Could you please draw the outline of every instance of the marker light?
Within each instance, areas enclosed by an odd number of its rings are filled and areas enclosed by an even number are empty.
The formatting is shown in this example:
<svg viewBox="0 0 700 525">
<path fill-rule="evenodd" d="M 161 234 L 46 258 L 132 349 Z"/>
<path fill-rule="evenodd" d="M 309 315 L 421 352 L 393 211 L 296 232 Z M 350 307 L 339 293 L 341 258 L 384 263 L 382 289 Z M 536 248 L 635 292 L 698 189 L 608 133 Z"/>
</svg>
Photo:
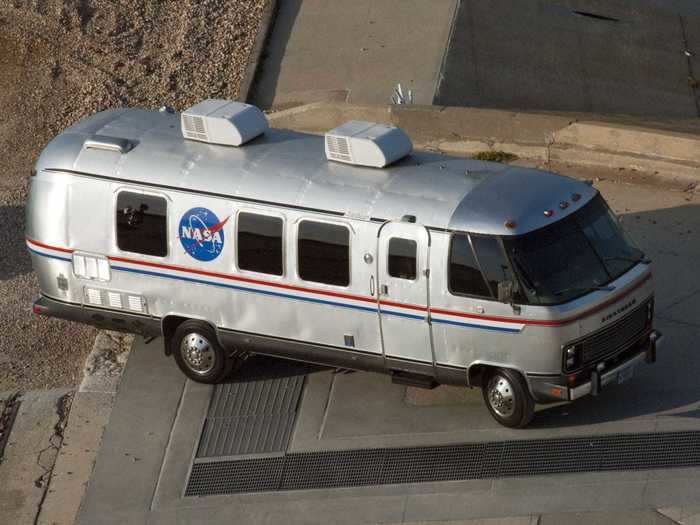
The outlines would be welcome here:
<svg viewBox="0 0 700 525">
<path fill-rule="evenodd" d="M 573 193 L 571 197 L 571 198 L 573 202 L 577 202 L 581 199 L 581 195 L 578 193 Z"/>
<path fill-rule="evenodd" d="M 554 215 L 554 211 L 550 209 L 544 211 L 544 216 L 547 217 L 552 217 Z"/>
<path fill-rule="evenodd" d="M 565 348 L 564 353 L 565 351 L 566 369 L 571 370 L 576 368 L 579 364 L 578 353 L 577 349 L 575 345 L 572 345 Z"/>
<path fill-rule="evenodd" d="M 505 221 L 504 226 L 509 229 L 513 229 L 516 227 L 516 223 L 511 219 L 507 219 L 509 220 Z"/>
<path fill-rule="evenodd" d="M 564 209 L 568 208 L 569 204 L 567 201 L 561 201 L 559 204 L 560 209 L 564 210 Z"/>
</svg>

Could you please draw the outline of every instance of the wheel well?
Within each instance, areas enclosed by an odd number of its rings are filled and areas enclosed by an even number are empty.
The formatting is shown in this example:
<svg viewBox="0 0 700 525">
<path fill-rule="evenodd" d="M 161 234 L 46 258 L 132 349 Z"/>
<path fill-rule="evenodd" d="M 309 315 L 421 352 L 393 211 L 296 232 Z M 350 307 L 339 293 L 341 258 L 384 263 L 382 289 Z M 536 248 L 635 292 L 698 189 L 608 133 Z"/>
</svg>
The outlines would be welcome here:
<svg viewBox="0 0 700 525">
<path fill-rule="evenodd" d="M 162 331 L 164 339 L 164 347 L 166 355 L 171 355 L 170 342 L 171 338 L 178 326 L 189 318 L 173 315 L 165 317 L 162 321 Z"/>
<path fill-rule="evenodd" d="M 482 387 L 494 371 L 500 368 L 507 368 L 515 372 L 521 376 L 525 382 L 526 387 L 529 393 L 534 397 L 534 393 L 526 375 L 521 371 L 519 369 L 507 367 L 501 367 L 493 365 L 483 364 L 476 364 L 469 367 L 468 372 L 468 376 L 469 386 L 474 387 Z"/>
<path fill-rule="evenodd" d="M 171 355 L 172 353 L 170 347 L 170 340 L 179 326 L 184 322 L 189 320 L 198 321 L 210 325 L 211 327 L 217 335 L 217 341 L 218 339 L 218 333 L 216 325 L 206 320 L 187 317 L 176 315 L 168 315 L 162 319 L 162 332 L 164 339 L 164 347 L 165 355 Z M 220 345 L 222 343 L 218 341 Z"/>
<path fill-rule="evenodd" d="M 478 387 L 482 387 L 488 377 L 496 367 L 488 365 L 477 364 L 469 367 L 468 372 L 468 376 L 469 386 Z"/>
</svg>

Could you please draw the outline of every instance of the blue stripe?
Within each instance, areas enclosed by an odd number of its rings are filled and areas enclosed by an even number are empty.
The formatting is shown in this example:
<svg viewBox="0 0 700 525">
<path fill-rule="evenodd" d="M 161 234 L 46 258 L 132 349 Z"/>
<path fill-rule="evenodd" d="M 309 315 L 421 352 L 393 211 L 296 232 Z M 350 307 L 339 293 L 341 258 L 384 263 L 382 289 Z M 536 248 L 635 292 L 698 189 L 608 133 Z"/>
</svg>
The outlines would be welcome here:
<svg viewBox="0 0 700 525">
<path fill-rule="evenodd" d="M 412 319 L 421 320 L 425 320 L 426 316 L 402 313 L 393 311 L 390 311 L 382 309 L 381 312 L 382 314 L 391 315 Z"/>
<path fill-rule="evenodd" d="M 36 251 L 31 248 L 27 247 L 28 250 L 33 253 L 37 255 L 45 257 L 68 262 L 72 262 L 70 258 L 66 258 L 54 255 L 51 255 L 43 253 Z"/>
<path fill-rule="evenodd" d="M 239 286 L 204 280 L 185 277 L 129 268 L 124 267 L 112 266 L 112 269 L 121 271 L 144 274 L 154 276 L 202 284 L 210 285 L 237 290 L 241 291 L 257 293 L 265 295 L 285 298 L 348 308 L 375 313 L 377 312 L 377 308 L 371 308 L 325 300 L 310 298 L 282 293 L 256 289 Z"/>
<path fill-rule="evenodd" d="M 278 297 L 352 309 L 373 313 L 377 313 L 377 309 L 332 301 L 263 290 L 199 279 L 161 273 L 118 266 L 110 266 L 114 270 L 147 275 L 195 283 L 216 286 L 240 291 L 256 293 L 264 295 Z M 514 329 L 437 319 L 433 319 L 433 323 L 452 325 L 456 326 L 512 333 L 519 333 L 521 329 Z M 417 320 L 425 320 L 425 316 L 405 313 L 381 309 L 382 314 Z M 28 247 L 29 251 L 40 256 L 70 262 L 72 259 L 38 252 Z"/>
<path fill-rule="evenodd" d="M 522 330 L 515 328 L 509 328 L 499 327 L 484 325 L 478 325 L 469 323 L 465 323 L 454 321 L 438 319 L 433 319 L 433 323 L 445 324 L 463 327 L 475 328 L 493 331 L 507 332 L 510 333 L 518 333 Z"/>
</svg>

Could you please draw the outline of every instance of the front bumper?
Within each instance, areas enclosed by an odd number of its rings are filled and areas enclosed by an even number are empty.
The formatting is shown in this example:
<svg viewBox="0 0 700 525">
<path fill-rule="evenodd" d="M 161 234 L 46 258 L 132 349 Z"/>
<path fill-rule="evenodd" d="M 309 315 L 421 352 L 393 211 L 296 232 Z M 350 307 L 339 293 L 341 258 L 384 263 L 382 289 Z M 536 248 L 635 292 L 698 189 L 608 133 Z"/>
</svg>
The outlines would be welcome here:
<svg viewBox="0 0 700 525">
<path fill-rule="evenodd" d="M 535 400 L 540 403 L 547 403 L 576 400 L 587 395 L 598 395 L 603 388 L 613 383 L 622 383 L 632 376 L 636 367 L 643 361 L 650 364 L 655 362 L 657 351 L 661 348 L 663 341 L 663 335 L 657 330 L 652 330 L 646 338 L 637 348 L 637 352 L 627 359 L 608 368 L 605 359 L 594 366 L 589 379 L 579 384 L 568 385 L 568 376 L 564 375 L 552 376 L 536 376 L 528 375 L 528 381 Z"/>
</svg>

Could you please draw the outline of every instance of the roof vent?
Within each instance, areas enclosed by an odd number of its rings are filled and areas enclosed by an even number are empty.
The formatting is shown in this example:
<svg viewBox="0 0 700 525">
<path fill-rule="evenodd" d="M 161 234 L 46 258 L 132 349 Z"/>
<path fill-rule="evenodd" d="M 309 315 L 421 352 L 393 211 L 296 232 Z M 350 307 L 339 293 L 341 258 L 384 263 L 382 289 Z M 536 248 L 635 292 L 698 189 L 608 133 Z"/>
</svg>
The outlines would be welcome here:
<svg viewBox="0 0 700 525">
<path fill-rule="evenodd" d="M 375 123 L 360 121 L 350 121 L 326 133 L 325 138 L 325 151 L 328 159 L 340 162 L 373 167 L 384 167 L 396 161 L 409 154 L 412 150 L 412 144 L 410 138 L 399 128 Z"/>
<path fill-rule="evenodd" d="M 268 129 L 268 123 L 266 117 L 257 107 L 239 102 L 217 99 L 209 99 L 201 102 L 184 111 L 181 115 L 181 129 L 184 138 L 214 144 L 233 146 L 239 146 L 249 141 L 263 133 Z"/>
<path fill-rule="evenodd" d="M 134 147 L 134 143 L 127 139 L 102 135 L 94 135 L 89 139 L 85 140 L 83 147 L 86 149 L 93 149 L 118 152 L 118 153 L 123 154 L 128 152 Z"/>
</svg>

